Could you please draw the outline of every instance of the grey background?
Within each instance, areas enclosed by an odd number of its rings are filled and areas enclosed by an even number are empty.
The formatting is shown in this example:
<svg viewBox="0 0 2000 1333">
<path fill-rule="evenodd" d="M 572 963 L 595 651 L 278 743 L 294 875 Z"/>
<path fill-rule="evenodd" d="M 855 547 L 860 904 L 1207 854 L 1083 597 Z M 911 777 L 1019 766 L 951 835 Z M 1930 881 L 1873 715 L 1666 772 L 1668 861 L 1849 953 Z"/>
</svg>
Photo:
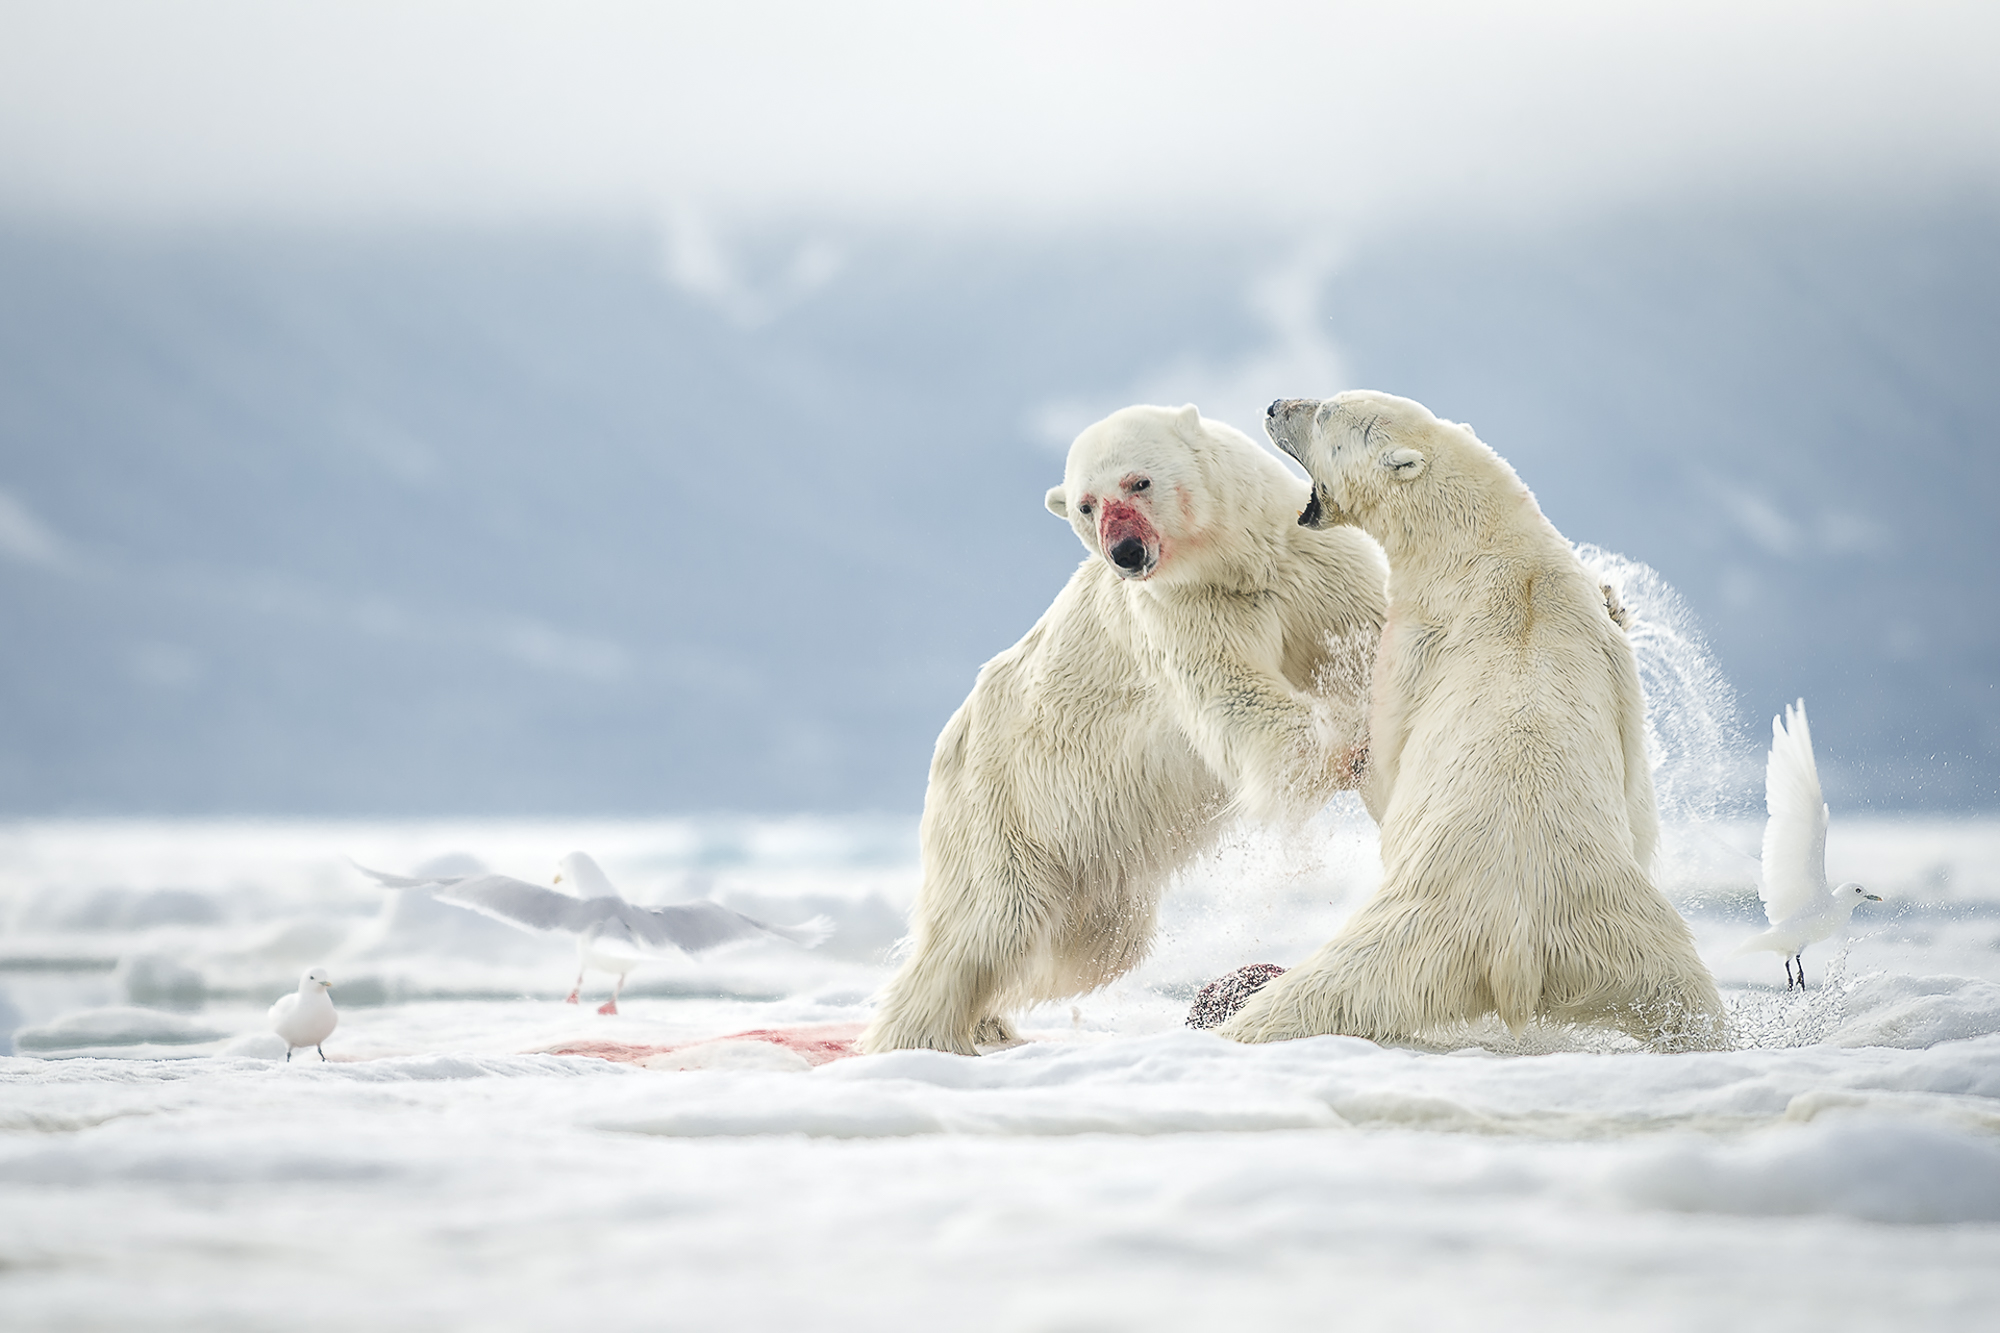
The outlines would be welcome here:
<svg viewBox="0 0 2000 1333">
<path fill-rule="evenodd" d="M 176 228 L 13 222 L 0 244 L 0 811 L 367 814 L 915 810 L 932 739 L 984 660 L 1024 632 L 1080 557 L 1073 538 L 1039 503 L 1062 463 L 1043 421 L 1050 402 L 1117 405 L 1139 386 L 1173 388 L 1177 369 L 1249 359 L 1275 335 L 1251 295 L 1310 237 L 1297 232 L 913 229 L 795 219 L 724 236 L 754 303 L 676 285 L 656 234 L 610 227 Z M 1742 699 L 1749 755 L 1783 701 L 1807 696 L 1832 797 L 1873 810 L 1993 810 L 2000 764 L 1992 370 L 2000 335 L 1999 209 L 1978 196 L 1871 212 L 1808 201 L 1661 208 L 1557 226 L 1380 234 L 1308 284 L 1312 314 L 1357 384 L 1407 394 L 1475 427 L 1517 467 L 1564 533 L 1654 565 L 1687 599 Z M 1348 383 L 1285 384 L 1275 392 L 1329 393 Z"/>
</svg>

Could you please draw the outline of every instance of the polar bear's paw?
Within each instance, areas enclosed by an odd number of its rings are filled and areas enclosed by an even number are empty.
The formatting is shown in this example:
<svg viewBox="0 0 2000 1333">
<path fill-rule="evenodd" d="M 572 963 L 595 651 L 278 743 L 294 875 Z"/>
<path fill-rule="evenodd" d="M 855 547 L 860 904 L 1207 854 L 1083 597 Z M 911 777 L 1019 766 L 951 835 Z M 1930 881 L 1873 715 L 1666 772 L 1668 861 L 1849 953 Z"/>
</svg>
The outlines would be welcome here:
<svg viewBox="0 0 2000 1333">
<path fill-rule="evenodd" d="M 1611 583 L 1601 583 L 1600 588 L 1604 598 L 1607 612 L 1614 623 L 1622 630 L 1630 632 L 1630 616 L 1622 601 L 1616 588 Z"/>
<path fill-rule="evenodd" d="M 996 1016 L 989 1016 L 980 1020 L 974 1029 L 973 1040 L 975 1047 L 1009 1046 L 1022 1043 L 1022 1039 L 1017 1028 L 1010 1020 Z"/>
<path fill-rule="evenodd" d="M 928 1028 L 903 1022 L 878 1014 L 877 1018 L 865 1028 L 854 1044 L 861 1054 L 879 1054 L 900 1050 L 934 1050 L 957 1055 L 974 1056 L 979 1054 L 972 1040 L 941 1029 Z"/>
</svg>

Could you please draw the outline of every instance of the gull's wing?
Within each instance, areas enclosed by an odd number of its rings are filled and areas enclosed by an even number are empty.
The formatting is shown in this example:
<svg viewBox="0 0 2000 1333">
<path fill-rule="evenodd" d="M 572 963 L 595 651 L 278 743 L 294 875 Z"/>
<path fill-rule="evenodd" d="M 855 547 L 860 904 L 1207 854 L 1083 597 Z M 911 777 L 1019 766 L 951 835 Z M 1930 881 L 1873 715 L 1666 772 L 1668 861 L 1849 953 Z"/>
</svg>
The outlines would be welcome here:
<svg viewBox="0 0 2000 1333">
<path fill-rule="evenodd" d="M 416 878 L 394 875 L 374 870 L 350 859 L 350 864 L 363 873 L 386 887 L 400 889 L 433 888 L 461 883 L 470 876 L 434 878 Z"/>
<path fill-rule="evenodd" d="M 578 899 L 550 888 L 495 873 L 437 885 L 432 894 L 439 901 L 463 907 L 528 931 L 564 935 L 596 934 L 626 904 L 615 898 Z"/>
<path fill-rule="evenodd" d="M 1768 819 L 1763 839 L 1760 892 L 1769 921 L 1775 925 L 1823 900 L 1826 894 L 1825 851 L 1828 817 L 1817 772 L 1803 701 L 1788 707 L 1783 719 L 1774 718 L 1772 747 L 1767 762 L 1766 789 Z"/>
<path fill-rule="evenodd" d="M 823 916 L 798 927 L 774 926 L 709 901 L 661 907 L 644 907 L 618 900 L 596 899 L 591 902 L 617 903 L 620 922 L 633 942 L 654 948 L 671 947 L 693 954 L 736 941 L 764 936 L 781 938 L 810 948 L 830 934 L 831 925 Z"/>
<path fill-rule="evenodd" d="M 415 878 L 386 874 L 355 863 L 357 868 L 386 887 L 427 892 L 439 901 L 461 906 L 527 931 L 570 935 L 588 933 L 608 918 L 604 910 L 588 911 L 592 902 L 619 902 L 615 899 L 581 900 L 555 890 L 500 874 L 438 878 Z"/>
<path fill-rule="evenodd" d="M 440 901 L 457 905 L 529 931 L 621 941 L 651 952 L 679 951 L 697 953 L 732 942 L 762 936 L 782 938 L 809 948 L 830 934 L 831 926 L 822 916 L 797 927 L 774 926 L 713 903 L 703 902 L 663 907 L 639 906 L 614 895 L 577 899 L 559 891 L 498 874 L 448 879 L 413 879 L 356 867 L 388 887 L 427 890 Z"/>
</svg>

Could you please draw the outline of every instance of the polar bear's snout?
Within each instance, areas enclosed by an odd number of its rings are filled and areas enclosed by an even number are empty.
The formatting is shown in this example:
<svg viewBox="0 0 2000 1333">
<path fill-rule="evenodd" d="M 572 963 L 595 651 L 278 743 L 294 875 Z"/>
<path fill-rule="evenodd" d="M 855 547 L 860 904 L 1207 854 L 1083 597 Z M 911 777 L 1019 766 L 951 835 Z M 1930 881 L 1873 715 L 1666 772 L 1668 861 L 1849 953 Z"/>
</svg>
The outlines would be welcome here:
<svg viewBox="0 0 2000 1333">
<path fill-rule="evenodd" d="M 1326 399 L 1277 399 L 1267 407 L 1266 424 L 1267 434 L 1276 446 L 1307 469 L 1312 485 L 1311 497 L 1297 520 L 1299 526 L 1316 530 L 1332 527 L 1346 520 L 1342 510 L 1324 491 L 1308 457 L 1314 425 L 1326 415 L 1325 409 L 1332 405 Z"/>
<path fill-rule="evenodd" d="M 1273 443 L 1284 452 L 1304 464 L 1303 451 L 1307 446 L 1311 426 L 1322 404 L 1320 399 L 1280 399 L 1272 402 L 1266 410 L 1266 432 Z"/>
<path fill-rule="evenodd" d="M 1133 504 L 1117 501 L 1107 501 L 1103 504 L 1099 530 L 1100 546 L 1109 562 L 1124 578 L 1143 578 L 1150 575 L 1157 563 L 1159 554 L 1158 535 L 1139 507 Z"/>
</svg>

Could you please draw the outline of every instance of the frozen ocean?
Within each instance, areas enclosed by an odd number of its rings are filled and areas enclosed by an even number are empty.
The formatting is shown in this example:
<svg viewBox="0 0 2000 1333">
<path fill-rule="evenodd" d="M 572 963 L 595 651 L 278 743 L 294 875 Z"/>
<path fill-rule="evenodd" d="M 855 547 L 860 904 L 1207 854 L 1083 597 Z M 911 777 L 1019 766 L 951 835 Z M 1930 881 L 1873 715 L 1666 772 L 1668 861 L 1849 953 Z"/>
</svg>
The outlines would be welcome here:
<svg viewBox="0 0 2000 1333">
<path fill-rule="evenodd" d="M 1949 1331 L 2000 1327 L 2000 615 L 2000 454 L 1992 421 L 2000 307 L 2000 4 L 1434 3 L 741 3 L 0 2 L 0 1331 L 904 1333 Z M 1478 428 L 1633 613 L 1665 832 L 1657 873 L 1723 988 L 1730 1034 L 1718 1050 L 1668 1055 L 1595 1030 L 1472 1024 L 1399 1047 L 1338 1036 L 1246 1047 L 1184 1024 L 1201 986 L 1251 963 L 1298 964 L 1378 889 L 1376 828 L 1351 799 L 1295 830 L 1237 829 L 1169 885 L 1151 955 L 1111 988 L 1021 1015 L 1022 1042 L 977 1056 L 853 1053 L 919 887 L 917 818 L 935 737 L 980 667 L 1032 625 L 1086 552 L 1043 504 L 1078 430 L 1127 403 L 1189 404 L 1256 437 L 1273 398 L 1382 388 Z M 832 923 L 816 948 L 773 939 L 641 965 L 608 1014 L 609 974 L 576 979 L 576 949 L 369 877 L 497 873 L 545 885 L 581 851 L 639 904 L 716 903 L 779 926 Z M 1881 897 L 1804 956 L 1807 990 L 1741 943 L 1759 932 L 1765 722 L 1803 695 L 1833 816 L 1828 871 Z M 339 1025 L 289 1057 L 266 1012 L 323 968 Z"/>
<path fill-rule="evenodd" d="M 1335 1037 L 1249 1048 L 1182 1026 L 1195 988 L 1246 961 L 1296 962 L 1366 896 L 1379 872 L 1371 822 L 1345 804 L 1299 835 L 1238 835 L 1175 884 L 1151 961 L 1107 991 L 1030 1013 L 1025 1044 L 972 1059 L 923 1052 L 836 1059 L 883 980 L 917 876 L 914 823 L 892 819 L 578 823 L 26 821 L 0 830 L 0 1220 L 0 1302 L 13 1326 L 42 1328 L 1183 1329 L 1222 1327 L 1758 1329 L 1972 1328 L 2000 1303 L 2000 821 L 1834 822 L 1829 869 L 1884 896 L 1856 916 L 1850 942 L 1808 949 L 1809 991 L 1786 993 L 1775 956 L 1730 954 L 1757 926 L 1755 821 L 1688 821 L 1670 829 L 1661 873 L 1725 989 L 1735 1050 L 1665 1056 L 1596 1032 L 1468 1030 L 1422 1050 Z M 571 947 L 366 880 L 349 861 L 397 871 L 490 868 L 543 882 L 571 849 L 589 850 L 634 901 L 715 900 L 780 923 L 827 915 L 839 929 L 811 952 L 778 942 L 640 968 L 614 1017 L 595 1013 L 611 978 L 593 973 L 580 1006 L 562 1004 L 576 965 Z M 263 1013 L 311 965 L 328 967 L 342 1018 L 325 1051 L 283 1062 Z"/>
</svg>

